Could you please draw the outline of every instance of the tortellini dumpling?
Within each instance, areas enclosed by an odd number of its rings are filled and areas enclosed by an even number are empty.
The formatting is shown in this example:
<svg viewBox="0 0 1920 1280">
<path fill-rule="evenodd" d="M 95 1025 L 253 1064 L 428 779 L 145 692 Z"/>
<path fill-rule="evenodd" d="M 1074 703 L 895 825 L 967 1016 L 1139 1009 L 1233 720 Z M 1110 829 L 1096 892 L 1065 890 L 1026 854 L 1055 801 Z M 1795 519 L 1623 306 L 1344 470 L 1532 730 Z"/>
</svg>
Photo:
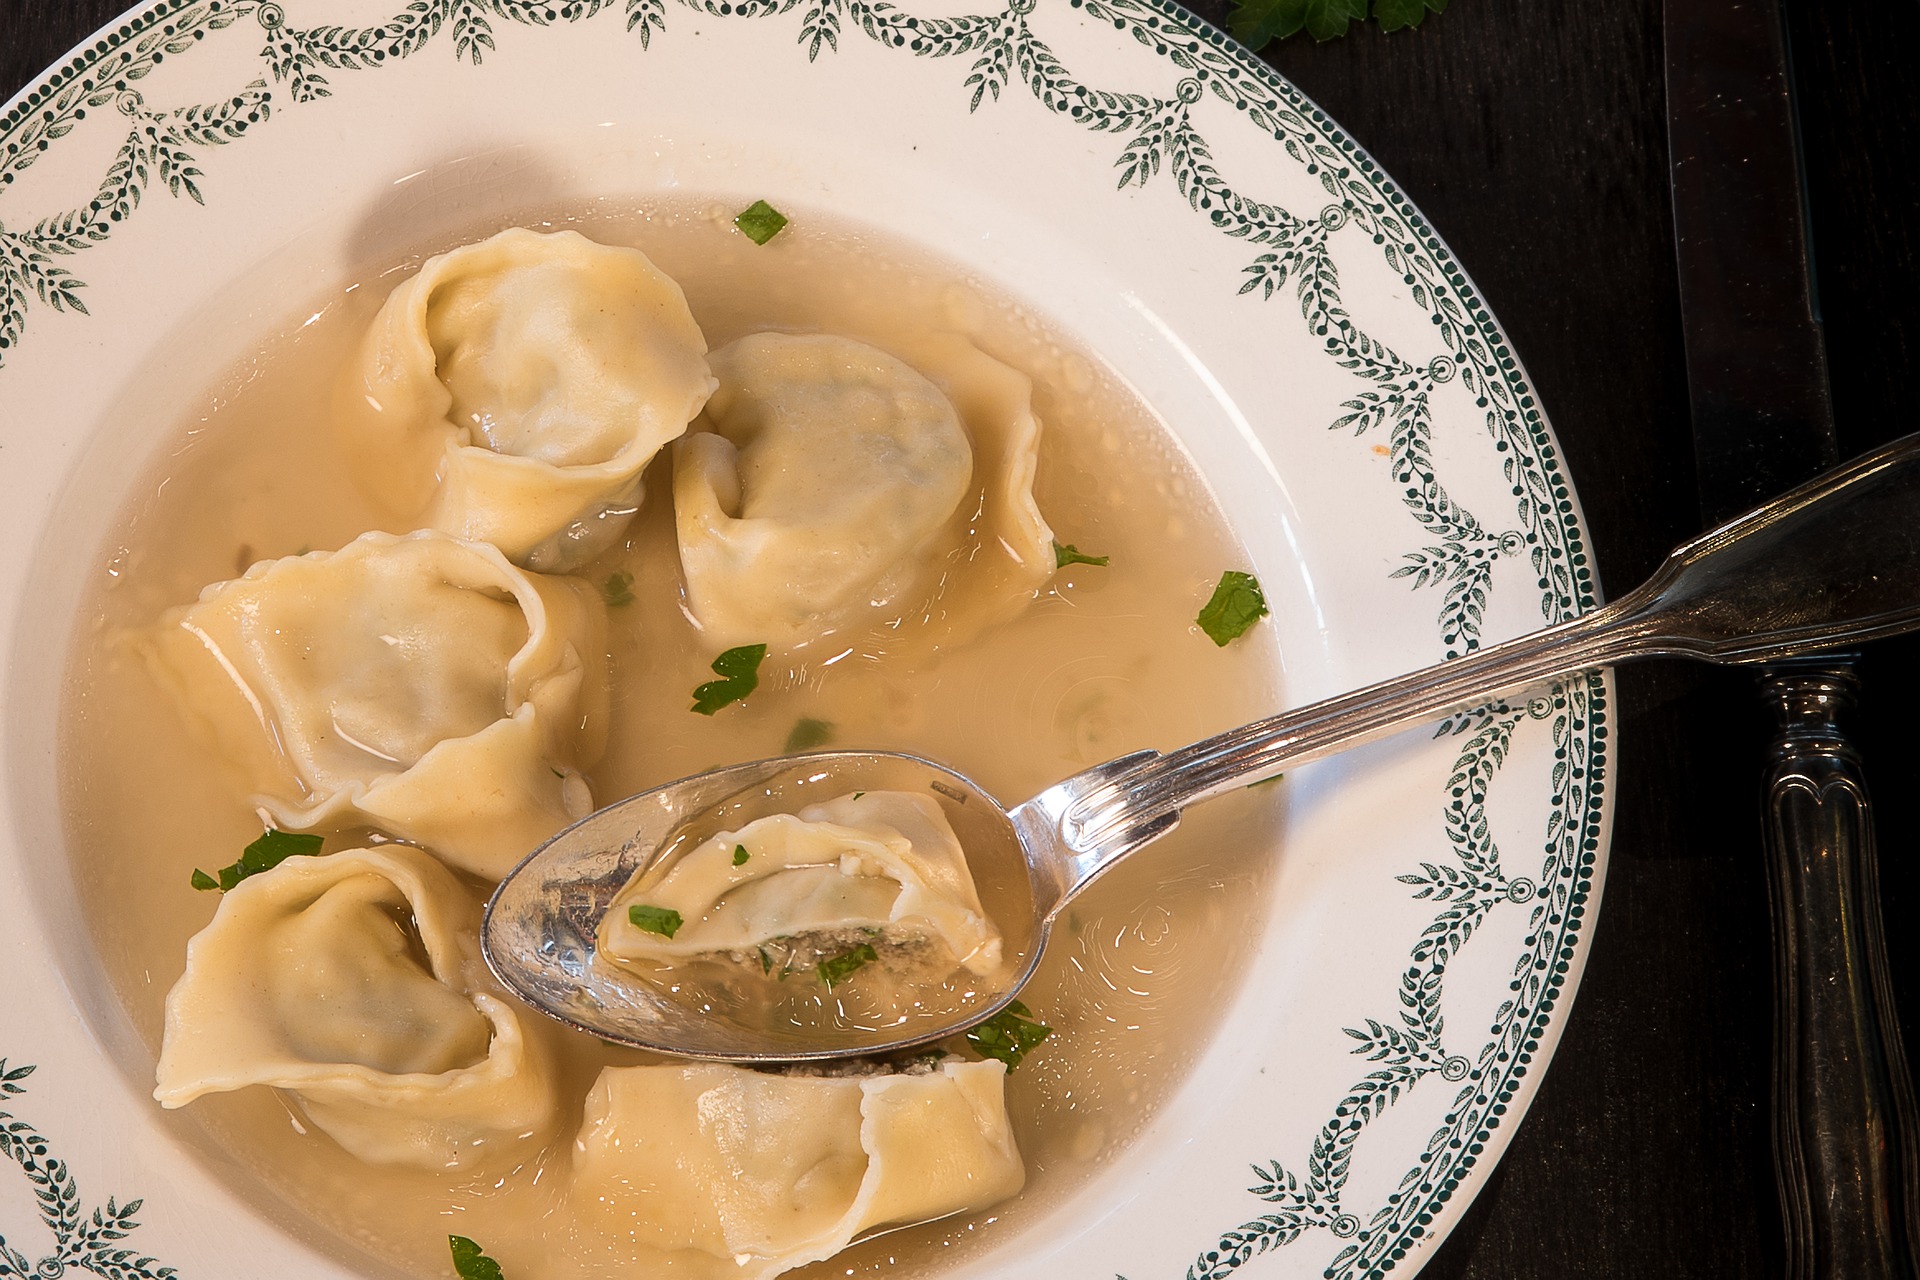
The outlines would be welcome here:
<svg viewBox="0 0 1920 1280">
<path fill-rule="evenodd" d="M 831 1078 L 767 1074 L 725 1065 L 664 1065 L 605 1069 L 587 1098 L 582 1132 L 575 1145 L 573 1197 L 580 1213 L 603 1230 L 670 1255 L 676 1270 L 757 1280 L 833 1255 L 869 1229 L 919 1222 L 987 1207 L 1020 1191 L 1025 1173 L 1007 1118 L 1002 1063 L 948 1060 L 920 1073 Z M 721 1265 L 700 1269 L 701 1254 Z"/>
<path fill-rule="evenodd" d="M 206 1094 L 262 1084 L 291 1090 L 314 1123 L 360 1159 L 438 1169 L 464 1168 L 500 1145 L 535 1135 L 548 1128 L 557 1107 L 547 1052 L 527 1033 L 515 1008 L 494 986 L 474 943 L 480 906 L 444 867 L 422 851 L 395 845 L 288 859 L 272 870 L 249 877 L 224 895 L 212 922 L 189 942 L 186 971 L 170 993 L 155 1096 L 165 1107 L 178 1108 Z"/>
<path fill-rule="evenodd" d="M 928 368 L 921 371 L 875 347 L 843 337 L 769 332 L 750 335 L 714 352 L 712 362 L 719 384 L 697 429 L 674 446 L 674 504 L 680 555 L 691 612 L 712 649 L 759 642 L 787 651 L 855 627 L 931 626 L 936 640 L 980 623 L 970 615 L 1019 604 L 1052 573 L 1051 533 L 1031 497 L 1040 440 L 1027 379 L 957 338 L 921 344 Z"/>
<path fill-rule="evenodd" d="M 240 578 L 208 587 L 195 604 L 171 611 L 149 641 L 153 665 L 187 714 L 244 773 L 257 803 L 284 829 L 356 821 L 428 846 L 452 864 L 498 880 L 539 843 L 593 808 L 580 768 L 594 761 L 604 746 L 607 688 L 604 604 L 579 580 L 525 574 L 492 548 L 425 531 L 404 537 L 370 532 L 338 551 L 258 563 Z"/>
<path fill-rule="evenodd" d="M 1002 938 L 983 910 L 961 846 L 937 801 L 925 795 L 895 791 L 870 791 L 844 796 L 788 814 L 771 815 L 714 837 L 661 866 L 643 871 L 617 894 L 601 924 L 600 948 L 612 959 L 665 962 L 705 955 L 747 955 L 774 939 L 860 936 L 870 931 L 889 941 L 937 940 L 957 964 L 976 974 L 992 973 L 1002 962 Z M 634 924 L 629 909 L 637 905 L 675 913 L 681 922 L 669 935 Z"/>
<path fill-rule="evenodd" d="M 349 366 L 337 398 L 336 417 L 363 488 L 398 517 L 500 548 L 511 561 L 555 573 L 584 563 L 620 535 L 640 501 L 640 472 L 667 442 L 681 435 L 713 390 L 704 340 L 678 285 L 635 249 L 599 245 L 572 231 L 543 234 L 517 227 L 434 258 L 390 295 Z"/>
</svg>

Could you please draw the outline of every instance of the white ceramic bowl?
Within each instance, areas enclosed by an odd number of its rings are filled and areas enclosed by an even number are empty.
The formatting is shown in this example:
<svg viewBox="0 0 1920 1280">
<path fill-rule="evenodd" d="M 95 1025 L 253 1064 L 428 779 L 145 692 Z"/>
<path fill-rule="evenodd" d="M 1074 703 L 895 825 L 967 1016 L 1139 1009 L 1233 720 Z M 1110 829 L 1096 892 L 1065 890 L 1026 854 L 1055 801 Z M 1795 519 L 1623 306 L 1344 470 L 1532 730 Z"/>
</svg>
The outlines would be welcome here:
<svg viewBox="0 0 1920 1280">
<path fill-rule="evenodd" d="M 232 1170 L 183 1149 L 149 1101 L 152 1063 L 88 950 L 64 856 L 53 752 L 69 627 L 107 526 L 156 446 L 148 415 L 187 405 L 296 298 L 441 224 L 554 199 L 689 192 L 834 210 L 924 243 L 1023 300 L 1101 355 L 1174 427 L 1235 525 L 1273 606 L 1288 702 L 1302 702 L 1576 612 L 1594 603 L 1584 531 L 1550 433 L 1506 340 L 1444 244 L 1350 138 L 1256 59 L 1163 0 L 1015 0 L 979 13 L 948 0 L 897 7 L 865 0 L 492 0 L 489 31 L 426 16 L 482 6 L 286 0 L 156 0 L 101 33 L 0 112 L 0 546 L 6 822 L 0 830 L 0 1056 L 0 1154 L 0 1235 L 24 1263 L 85 1270 L 101 1249 L 132 1248 L 129 1274 L 227 1278 L 350 1274 L 248 1207 Z M 1300 771 L 1290 781 L 1286 847 L 1256 961 L 1191 1075 L 1130 1148 L 1009 1250 L 967 1270 L 978 1276 L 1358 1276 L 1413 1269 L 1462 1212 L 1524 1110 L 1564 1022 L 1605 867 L 1610 686 L 1596 679 Z M 388 23 L 351 67 L 318 23 Z M 126 1239 L 88 1242 L 86 1223 L 139 1198 Z"/>
</svg>

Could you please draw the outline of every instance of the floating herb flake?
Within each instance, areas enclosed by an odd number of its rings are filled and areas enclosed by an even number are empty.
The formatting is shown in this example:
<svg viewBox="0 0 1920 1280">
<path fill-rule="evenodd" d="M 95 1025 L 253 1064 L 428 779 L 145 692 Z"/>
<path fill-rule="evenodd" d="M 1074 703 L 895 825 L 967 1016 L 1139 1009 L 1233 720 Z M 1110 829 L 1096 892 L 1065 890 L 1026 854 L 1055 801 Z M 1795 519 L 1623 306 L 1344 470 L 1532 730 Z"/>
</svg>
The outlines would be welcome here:
<svg viewBox="0 0 1920 1280">
<path fill-rule="evenodd" d="M 790 754 L 808 751 L 828 743 L 833 737 L 834 727 L 831 722 L 813 718 L 802 718 L 796 721 L 785 742 L 784 752 Z"/>
<path fill-rule="evenodd" d="M 644 931 L 661 935 L 669 939 L 673 938 L 683 923 L 683 916 L 676 910 L 643 904 L 636 904 L 629 907 L 628 917 L 631 924 Z"/>
<path fill-rule="evenodd" d="M 822 981 L 830 991 L 860 969 L 878 960 L 878 955 L 871 943 L 861 943 L 845 952 L 821 961 L 817 970 Z"/>
<path fill-rule="evenodd" d="M 190 879 L 191 888 L 201 891 L 229 891 L 248 877 L 273 869 L 290 856 L 313 856 L 320 852 L 324 842 L 321 836 L 268 829 L 257 839 L 245 847 L 240 859 L 216 872 L 218 879 L 195 867 Z"/>
<path fill-rule="evenodd" d="M 788 219 L 764 200 L 756 200 L 753 204 L 736 216 L 733 222 L 748 238 L 758 245 L 764 245 L 788 225 Z"/>
<path fill-rule="evenodd" d="M 1010 1072 L 1016 1069 L 1027 1054 L 1051 1035 L 1051 1028 L 1033 1019 L 1031 1012 L 1022 1002 L 1015 1000 L 994 1017 L 968 1030 L 965 1034 L 966 1041 L 981 1055 L 1004 1062 Z"/>
<path fill-rule="evenodd" d="M 634 579 L 632 574 L 624 571 L 618 571 L 608 577 L 602 587 L 603 599 L 609 608 L 618 608 L 630 605 L 636 600 L 631 590 Z"/>
<path fill-rule="evenodd" d="M 1223 573 L 1210 599 L 1197 615 L 1196 622 L 1217 646 L 1224 646 L 1246 632 L 1259 618 L 1267 615 L 1269 610 L 1257 580 L 1250 574 L 1231 570 Z"/>
<path fill-rule="evenodd" d="M 480 1246 L 472 1239 L 458 1235 L 449 1235 L 448 1239 L 455 1271 L 461 1280 L 504 1280 L 503 1271 L 499 1263 L 485 1254 Z"/>
<path fill-rule="evenodd" d="M 1073 544 L 1062 544 L 1056 540 L 1053 545 L 1057 568 L 1064 568 L 1075 563 L 1099 567 L 1105 567 L 1109 564 L 1110 556 L 1106 555 L 1094 556 L 1080 552 Z"/>
<path fill-rule="evenodd" d="M 737 867 L 745 864 L 750 858 L 750 854 L 743 844 L 736 844 L 732 857 L 732 865 Z"/>
<path fill-rule="evenodd" d="M 693 692 L 694 703 L 691 709 L 697 713 L 711 716 L 720 708 L 745 698 L 757 687 L 759 666 L 768 651 L 765 643 L 727 649 L 711 663 L 711 669 L 722 678 L 699 685 Z"/>
</svg>

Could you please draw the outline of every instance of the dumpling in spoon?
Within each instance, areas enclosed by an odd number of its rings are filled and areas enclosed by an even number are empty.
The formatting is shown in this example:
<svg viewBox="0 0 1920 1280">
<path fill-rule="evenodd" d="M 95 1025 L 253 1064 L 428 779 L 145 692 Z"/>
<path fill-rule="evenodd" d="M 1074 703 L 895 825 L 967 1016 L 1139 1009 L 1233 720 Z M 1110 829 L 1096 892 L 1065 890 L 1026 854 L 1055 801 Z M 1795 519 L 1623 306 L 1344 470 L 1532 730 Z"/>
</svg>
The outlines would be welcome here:
<svg viewBox="0 0 1920 1280">
<path fill-rule="evenodd" d="M 776 943 L 784 971 L 797 955 L 807 968 L 865 942 L 939 949 L 938 974 L 960 969 L 988 975 L 1000 966 L 1003 940 L 983 911 L 960 844 L 935 799 L 902 791 L 870 791 L 844 796 L 788 814 L 765 817 L 719 835 L 638 875 L 618 893 L 600 927 L 600 948 L 610 959 L 664 963 L 707 956 L 725 956 L 772 967 L 762 948 Z"/>
<path fill-rule="evenodd" d="M 674 513 L 689 607 L 711 649 L 758 643 L 786 652 L 848 633 L 918 631 L 923 642 L 943 643 L 1030 599 L 1053 571 L 1050 532 L 1032 500 L 1039 436 L 1027 379 L 953 336 L 920 343 L 926 373 L 870 345 L 839 336 L 766 333 L 747 336 L 713 353 L 718 386 L 700 426 L 674 446 Z"/>
<path fill-rule="evenodd" d="M 666 443 L 682 434 L 713 389 L 704 339 L 678 286 L 635 249 L 599 245 L 570 230 L 548 235 L 517 228 L 433 258 L 393 292 L 371 326 L 340 387 L 335 411 L 341 436 L 362 487 L 396 517 L 498 547 L 514 562 L 545 572 L 560 572 L 583 563 L 616 540 L 639 505 L 641 471 Z"/>
<path fill-rule="evenodd" d="M 761 1073 L 725 1065 L 666 1065 L 605 1069 L 587 1099 L 582 1132 L 575 1145 L 572 1196 L 576 1210 L 601 1230 L 670 1257 L 653 1260 L 660 1272 L 758 1280 L 834 1255 L 863 1232 L 985 1208 L 1019 1191 L 1025 1172 L 1007 1117 L 1002 1063 L 949 1060 L 911 1072 L 829 1078 Z"/>
<path fill-rule="evenodd" d="M 432 857 L 400 845 L 291 859 L 241 882 L 224 896 L 212 922 L 189 942 L 186 971 L 170 993 L 155 1098 L 174 1109 L 206 1094 L 264 1085 L 290 1090 L 315 1124 L 360 1159 L 438 1169 L 465 1168 L 494 1148 L 533 1136 L 547 1127 L 556 1107 L 547 1054 L 523 1029 L 517 1008 L 495 986 L 472 941 L 480 919 L 480 904 Z"/>
<path fill-rule="evenodd" d="M 595 591 L 576 579 L 525 574 L 492 548 L 425 531 L 402 538 L 370 532 L 342 549 L 256 564 L 240 579 L 208 586 L 197 603 L 170 612 L 148 640 L 151 665 L 190 720 L 240 772 L 253 798 L 284 829 L 362 822 L 430 847 L 450 863 L 497 880 L 539 843 L 593 808 L 581 770 L 602 751 L 607 696 L 604 606 Z"/>
</svg>

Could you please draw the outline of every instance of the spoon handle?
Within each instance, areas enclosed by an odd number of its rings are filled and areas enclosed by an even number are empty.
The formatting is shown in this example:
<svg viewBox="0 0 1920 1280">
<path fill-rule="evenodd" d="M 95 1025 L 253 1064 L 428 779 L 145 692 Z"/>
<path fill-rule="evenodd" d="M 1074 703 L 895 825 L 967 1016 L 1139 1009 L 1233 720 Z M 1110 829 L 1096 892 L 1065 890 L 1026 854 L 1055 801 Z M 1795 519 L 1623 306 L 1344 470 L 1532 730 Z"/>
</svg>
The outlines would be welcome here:
<svg viewBox="0 0 1920 1280">
<path fill-rule="evenodd" d="M 1056 817 L 1077 886 L 1111 861 L 1163 832 L 1180 809 L 1409 724 L 1471 707 L 1553 678 L 1646 656 L 1686 656 L 1721 662 L 1762 662 L 1903 632 L 1920 624 L 1920 436 L 1910 434 L 1676 548 L 1649 581 L 1627 596 L 1579 617 L 1395 678 L 1237 728 L 1163 755 L 1148 753 L 1068 779 L 1030 803 Z"/>
</svg>

